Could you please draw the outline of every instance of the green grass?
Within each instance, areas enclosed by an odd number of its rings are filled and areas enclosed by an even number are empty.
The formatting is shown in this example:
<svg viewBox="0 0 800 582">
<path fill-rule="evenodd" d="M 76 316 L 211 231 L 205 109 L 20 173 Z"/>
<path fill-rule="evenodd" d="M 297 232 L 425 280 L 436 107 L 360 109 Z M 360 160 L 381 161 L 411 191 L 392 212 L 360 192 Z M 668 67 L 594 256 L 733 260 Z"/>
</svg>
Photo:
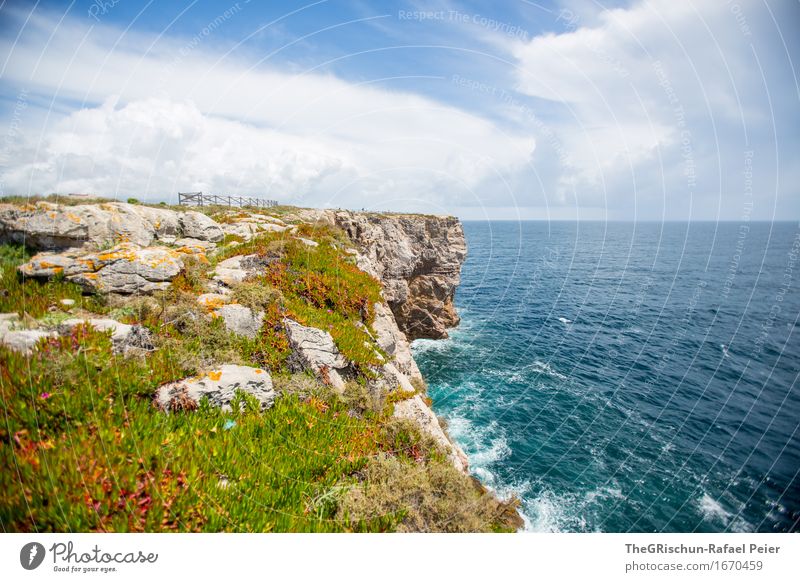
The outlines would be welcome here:
<svg viewBox="0 0 800 582">
<path fill-rule="evenodd" d="M 109 335 L 78 325 L 71 335 L 43 341 L 35 355 L 27 357 L 0 348 L 0 525 L 6 531 L 251 531 L 386 531 L 417 529 L 423 531 L 491 531 L 508 529 L 502 520 L 507 507 L 469 485 L 470 481 L 445 462 L 443 453 L 409 423 L 393 421 L 371 404 L 361 386 L 353 385 L 341 396 L 305 376 L 275 377 L 276 387 L 283 395 L 263 414 L 252 399 L 242 397 L 229 414 L 203 404 L 195 411 L 166 414 L 155 407 L 151 397 L 159 384 L 184 377 L 187 372 L 165 348 L 143 358 L 119 358 L 112 355 Z M 406 478 L 386 469 L 387 462 L 408 472 Z"/>
<path fill-rule="evenodd" d="M 322 510 L 313 502 L 336 484 L 361 469 L 379 449 L 380 429 L 375 420 L 351 418 L 343 406 L 290 397 L 282 398 L 265 414 L 252 411 L 226 414 L 206 406 L 193 413 L 164 414 L 156 409 L 150 400 L 158 383 L 182 377 L 184 373 L 171 359 L 168 351 L 160 351 L 146 360 L 116 358 L 111 355 L 109 338 L 80 328 L 71 336 L 48 344 L 31 359 L 0 349 L 2 404 L 0 496 L 0 521 L 6 531 L 337 531 L 352 529 L 379 531 L 392 528 L 395 519 L 382 516 L 364 523 L 346 523 L 333 519 L 335 507 Z M 229 431 L 224 428 L 227 420 L 237 423 Z"/>
<path fill-rule="evenodd" d="M 60 303 L 60 299 L 74 299 L 77 307 L 81 307 L 89 311 L 100 313 L 104 311 L 102 298 L 95 296 L 84 297 L 81 288 L 76 284 L 64 281 L 60 276 L 46 282 L 22 278 L 15 268 L 31 258 L 23 246 L 15 245 L 0 245 L 0 303 L 0 313 L 16 312 L 22 316 L 26 313 L 33 318 L 40 318 L 52 310 L 61 311 L 65 309 Z"/>
</svg>

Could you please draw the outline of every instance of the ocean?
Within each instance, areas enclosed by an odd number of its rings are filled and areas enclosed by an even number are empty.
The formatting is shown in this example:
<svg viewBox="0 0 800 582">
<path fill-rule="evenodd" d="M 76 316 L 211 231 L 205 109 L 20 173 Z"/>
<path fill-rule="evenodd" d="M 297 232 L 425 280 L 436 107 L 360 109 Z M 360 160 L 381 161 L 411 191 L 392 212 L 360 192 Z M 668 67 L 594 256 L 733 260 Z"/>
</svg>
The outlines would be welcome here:
<svg viewBox="0 0 800 582">
<path fill-rule="evenodd" d="M 435 411 L 447 420 L 451 436 L 465 449 L 474 475 L 502 496 L 517 495 L 528 531 L 681 532 L 763 531 L 780 532 L 800 530 L 800 391 L 797 384 L 800 367 L 800 224 L 790 223 L 465 222 L 464 227 L 469 249 L 455 303 L 463 321 L 446 340 L 413 342 L 414 355 L 427 380 Z"/>
</svg>

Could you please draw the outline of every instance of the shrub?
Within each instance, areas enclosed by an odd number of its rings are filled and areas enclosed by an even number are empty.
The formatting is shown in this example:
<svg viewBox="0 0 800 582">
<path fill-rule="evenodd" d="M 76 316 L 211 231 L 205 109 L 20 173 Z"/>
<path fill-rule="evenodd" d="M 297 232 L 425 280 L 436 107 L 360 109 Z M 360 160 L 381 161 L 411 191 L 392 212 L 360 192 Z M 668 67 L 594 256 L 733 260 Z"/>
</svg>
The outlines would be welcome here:
<svg viewBox="0 0 800 582">
<path fill-rule="evenodd" d="M 397 532 L 474 532 L 515 531 L 520 525 L 515 520 L 509 521 L 509 513 L 515 515 L 514 502 L 503 503 L 475 487 L 470 478 L 462 474 L 447 462 L 419 463 L 394 456 L 382 454 L 373 458 L 360 473 L 362 482 L 343 493 L 339 502 L 337 516 L 348 521 L 358 530 L 359 525 L 372 523 L 379 518 L 398 519 Z"/>
</svg>

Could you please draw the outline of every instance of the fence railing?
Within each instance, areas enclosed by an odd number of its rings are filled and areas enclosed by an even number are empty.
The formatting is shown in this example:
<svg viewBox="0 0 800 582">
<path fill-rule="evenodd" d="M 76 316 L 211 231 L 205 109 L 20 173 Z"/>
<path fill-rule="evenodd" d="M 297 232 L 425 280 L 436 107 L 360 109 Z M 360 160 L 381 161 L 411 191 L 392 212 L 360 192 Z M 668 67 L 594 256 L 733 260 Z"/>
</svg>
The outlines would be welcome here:
<svg viewBox="0 0 800 582">
<path fill-rule="evenodd" d="M 190 206 L 198 206 L 219 205 L 235 207 L 273 207 L 279 205 L 276 200 L 261 199 L 252 197 L 230 196 L 206 194 L 199 192 L 189 192 L 187 193 L 178 193 L 179 205 Z"/>
</svg>

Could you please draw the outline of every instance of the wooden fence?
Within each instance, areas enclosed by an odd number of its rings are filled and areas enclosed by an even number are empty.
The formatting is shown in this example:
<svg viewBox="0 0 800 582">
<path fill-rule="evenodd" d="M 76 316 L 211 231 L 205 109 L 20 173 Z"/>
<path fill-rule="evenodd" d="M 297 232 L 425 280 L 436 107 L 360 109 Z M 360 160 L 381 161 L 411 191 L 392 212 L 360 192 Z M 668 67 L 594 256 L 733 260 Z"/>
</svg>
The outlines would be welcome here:
<svg viewBox="0 0 800 582">
<path fill-rule="evenodd" d="M 225 196 L 206 194 L 199 192 L 189 192 L 187 193 L 178 193 L 179 201 L 179 205 L 190 206 L 199 206 L 218 205 L 236 207 L 273 207 L 278 205 L 277 200 L 269 200 L 249 197 L 233 196 Z"/>
</svg>

